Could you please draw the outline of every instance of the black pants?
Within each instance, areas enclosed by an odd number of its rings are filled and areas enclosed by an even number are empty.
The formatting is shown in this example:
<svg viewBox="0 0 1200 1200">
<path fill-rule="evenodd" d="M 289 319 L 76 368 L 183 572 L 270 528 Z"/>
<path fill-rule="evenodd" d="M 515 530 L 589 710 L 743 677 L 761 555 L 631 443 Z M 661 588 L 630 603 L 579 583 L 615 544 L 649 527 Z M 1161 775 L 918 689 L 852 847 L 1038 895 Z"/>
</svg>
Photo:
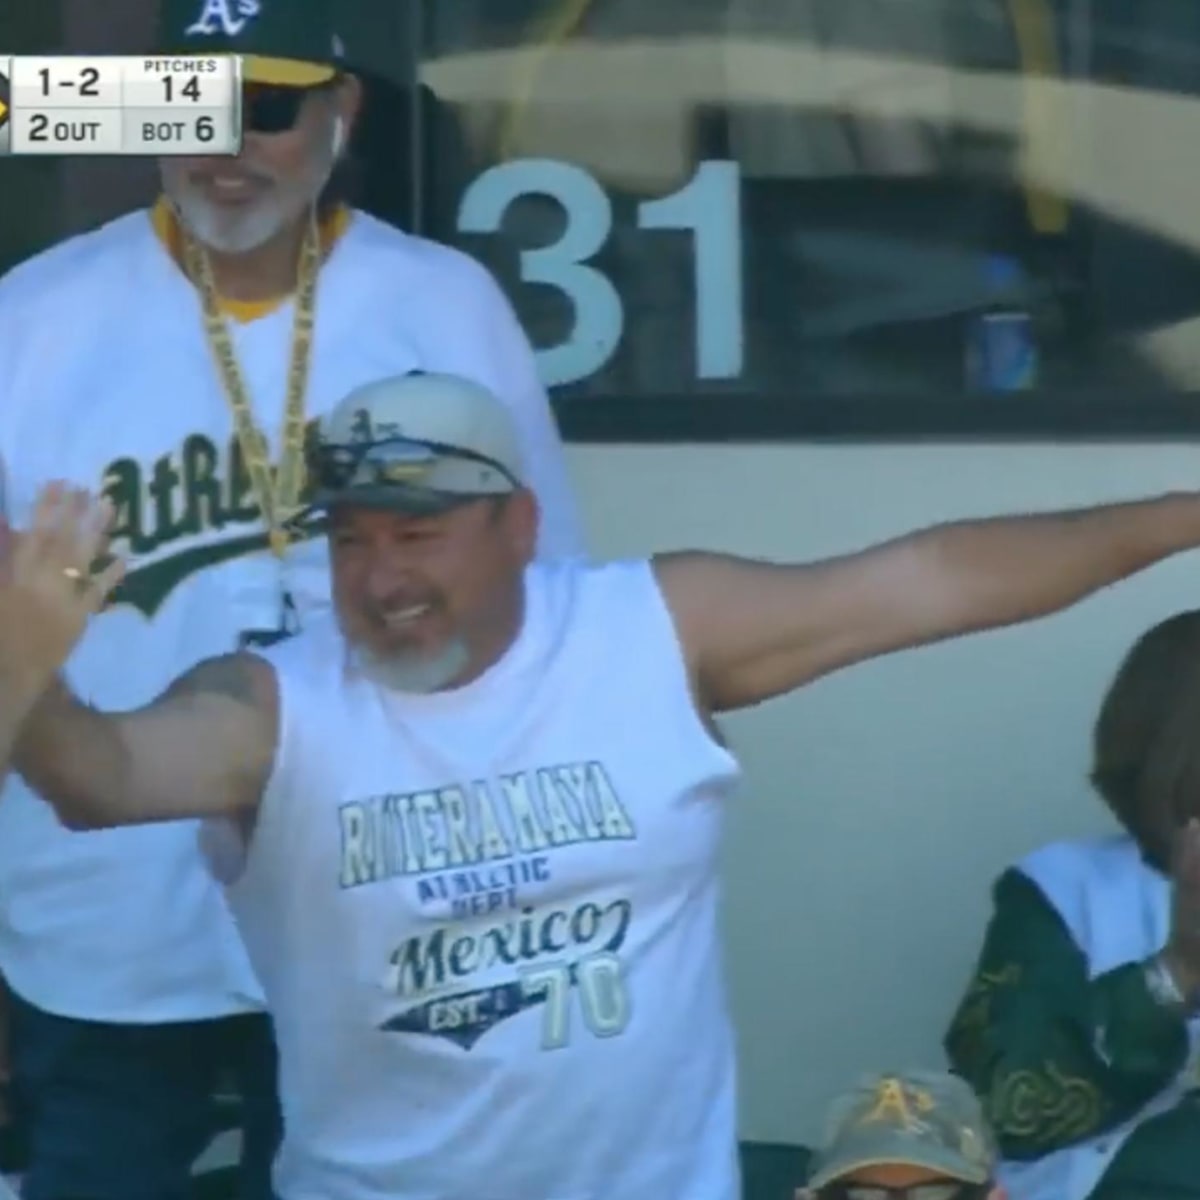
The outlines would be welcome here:
<svg viewBox="0 0 1200 1200">
<path fill-rule="evenodd" d="M 230 1077 L 243 1099 L 243 1145 L 238 1200 L 272 1200 L 270 1169 L 281 1135 L 273 1035 L 269 1018 L 259 1015 L 145 1026 L 121 1025 L 75 1020 L 48 1014 L 13 995 L 11 1018 L 14 1107 L 30 1156 L 23 1189 L 24 1200 L 186 1200 L 192 1189 L 191 1168 L 217 1130 L 213 1098 L 223 1080 Z"/>
</svg>

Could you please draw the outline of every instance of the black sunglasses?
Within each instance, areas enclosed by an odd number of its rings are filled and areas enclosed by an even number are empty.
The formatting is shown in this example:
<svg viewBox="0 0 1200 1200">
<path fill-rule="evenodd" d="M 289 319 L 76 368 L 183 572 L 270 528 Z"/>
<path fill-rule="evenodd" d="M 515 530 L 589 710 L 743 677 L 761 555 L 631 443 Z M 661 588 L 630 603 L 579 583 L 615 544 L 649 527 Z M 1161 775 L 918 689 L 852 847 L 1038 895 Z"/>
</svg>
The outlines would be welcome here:
<svg viewBox="0 0 1200 1200">
<path fill-rule="evenodd" d="M 313 95 L 330 90 L 338 84 L 337 77 L 315 86 L 303 87 L 249 82 L 243 86 L 243 128 L 246 133 L 275 134 L 291 131 L 297 123 L 306 100 Z"/>
<path fill-rule="evenodd" d="M 437 458 L 453 458 L 485 465 L 497 471 L 516 487 L 521 485 L 502 464 L 487 456 L 435 441 L 395 438 L 345 444 L 315 443 L 306 455 L 310 484 L 323 491 L 339 491 L 351 487 L 406 484 L 418 479 Z"/>
<path fill-rule="evenodd" d="M 834 1182 L 816 1191 L 817 1200 L 984 1200 L 993 1186 L 989 1184 L 977 1185 L 953 1181 L 938 1181 L 901 1187 L 849 1182 Z"/>
</svg>

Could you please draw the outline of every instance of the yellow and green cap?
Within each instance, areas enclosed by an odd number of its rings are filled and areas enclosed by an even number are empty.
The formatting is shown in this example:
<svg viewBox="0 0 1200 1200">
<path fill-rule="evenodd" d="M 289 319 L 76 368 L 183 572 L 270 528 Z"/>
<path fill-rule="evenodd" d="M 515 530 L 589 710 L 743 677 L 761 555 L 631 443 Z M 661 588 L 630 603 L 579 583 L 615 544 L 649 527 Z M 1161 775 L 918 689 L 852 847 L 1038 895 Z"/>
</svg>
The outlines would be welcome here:
<svg viewBox="0 0 1200 1200">
<path fill-rule="evenodd" d="M 159 29 L 156 52 L 165 55 L 241 55 L 244 59 L 244 79 L 248 82 L 304 88 L 325 84 L 345 68 L 345 49 L 333 18 L 334 0 L 160 0 Z"/>
<path fill-rule="evenodd" d="M 978 1185 L 991 1182 L 997 1161 L 996 1148 L 979 1100 L 965 1080 L 946 1072 L 916 1070 L 868 1077 L 832 1104 L 822 1145 L 814 1154 L 808 1187 L 817 1190 L 865 1168 L 900 1165 L 922 1168 L 951 1180 Z"/>
</svg>

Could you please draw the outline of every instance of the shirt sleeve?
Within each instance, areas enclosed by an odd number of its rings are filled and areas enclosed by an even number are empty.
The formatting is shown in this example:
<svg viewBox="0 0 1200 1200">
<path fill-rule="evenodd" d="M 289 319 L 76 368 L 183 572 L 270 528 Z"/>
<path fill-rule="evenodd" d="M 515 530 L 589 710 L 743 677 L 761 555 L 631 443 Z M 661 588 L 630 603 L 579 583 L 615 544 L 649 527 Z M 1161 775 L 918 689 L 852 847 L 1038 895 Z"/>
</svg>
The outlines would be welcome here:
<svg viewBox="0 0 1200 1200">
<path fill-rule="evenodd" d="M 994 889 L 994 909 L 975 974 L 946 1034 L 945 1046 L 953 1068 L 970 1082 L 982 1098 L 1005 1157 L 1030 1160 L 1099 1135 L 1124 1122 L 1166 1086 L 1184 1066 L 1189 1040 L 1184 1019 L 1156 1002 L 1147 986 L 1141 963 L 1127 964 L 1089 980 L 1086 958 L 1036 884 L 1016 870 L 1002 876 Z"/>
<path fill-rule="evenodd" d="M 579 557 L 586 553 L 576 496 L 569 476 L 565 450 L 546 390 L 539 377 L 534 352 L 506 296 L 486 268 L 476 262 L 477 321 L 471 325 L 472 335 L 482 338 L 484 354 L 475 375 L 512 408 L 521 442 L 528 482 L 538 500 L 541 511 L 539 555 L 544 558 Z"/>
</svg>

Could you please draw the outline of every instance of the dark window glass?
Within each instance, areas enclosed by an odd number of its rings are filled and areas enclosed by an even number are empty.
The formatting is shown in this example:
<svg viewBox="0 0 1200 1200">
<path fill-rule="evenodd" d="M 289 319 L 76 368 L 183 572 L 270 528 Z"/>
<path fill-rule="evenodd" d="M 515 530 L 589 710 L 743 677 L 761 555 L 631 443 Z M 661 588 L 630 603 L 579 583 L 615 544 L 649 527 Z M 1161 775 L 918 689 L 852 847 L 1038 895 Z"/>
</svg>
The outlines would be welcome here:
<svg viewBox="0 0 1200 1200">
<path fill-rule="evenodd" d="M 1200 7 L 1182 0 L 795 0 L 510 0 L 506 5 L 426 3 L 419 76 L 456 115 L 473 173 L 455 213 L 458 240 L 492 265 L 508 284 L 568 412 L 592 429 L 619 412 L 617 436 L 640 427 L 759 433 L 1115 432 L 1189 425 L 1190 406 L 1171 398 L 1200 380 L 1200 275 L 1188 146 L 1198 109 Z"/>
<path fill-rule="evenodd" d="M 355 141 L 360 203 L 380 217 L 465 247 L 499 275 L 534 341 L 569 434 L 591 437 L 729 437 L 1192 433 L 1200 374 L 1200 229 L 1190 167 L 1200 76 L 1200 7 L 1191 0 L 581 0 L 408 0 L 386 3 L 346 0 L 347 41 L 367 72 L 368 110 Z M 0 268 L 54 240 L 152 198 L 156 186 L 152 161 L 5 161 Z M 134 53 L 148 41 L 154 0 L 52 2 L 0 7 L 0 47 L 16 52 Z"/>
</svg>

